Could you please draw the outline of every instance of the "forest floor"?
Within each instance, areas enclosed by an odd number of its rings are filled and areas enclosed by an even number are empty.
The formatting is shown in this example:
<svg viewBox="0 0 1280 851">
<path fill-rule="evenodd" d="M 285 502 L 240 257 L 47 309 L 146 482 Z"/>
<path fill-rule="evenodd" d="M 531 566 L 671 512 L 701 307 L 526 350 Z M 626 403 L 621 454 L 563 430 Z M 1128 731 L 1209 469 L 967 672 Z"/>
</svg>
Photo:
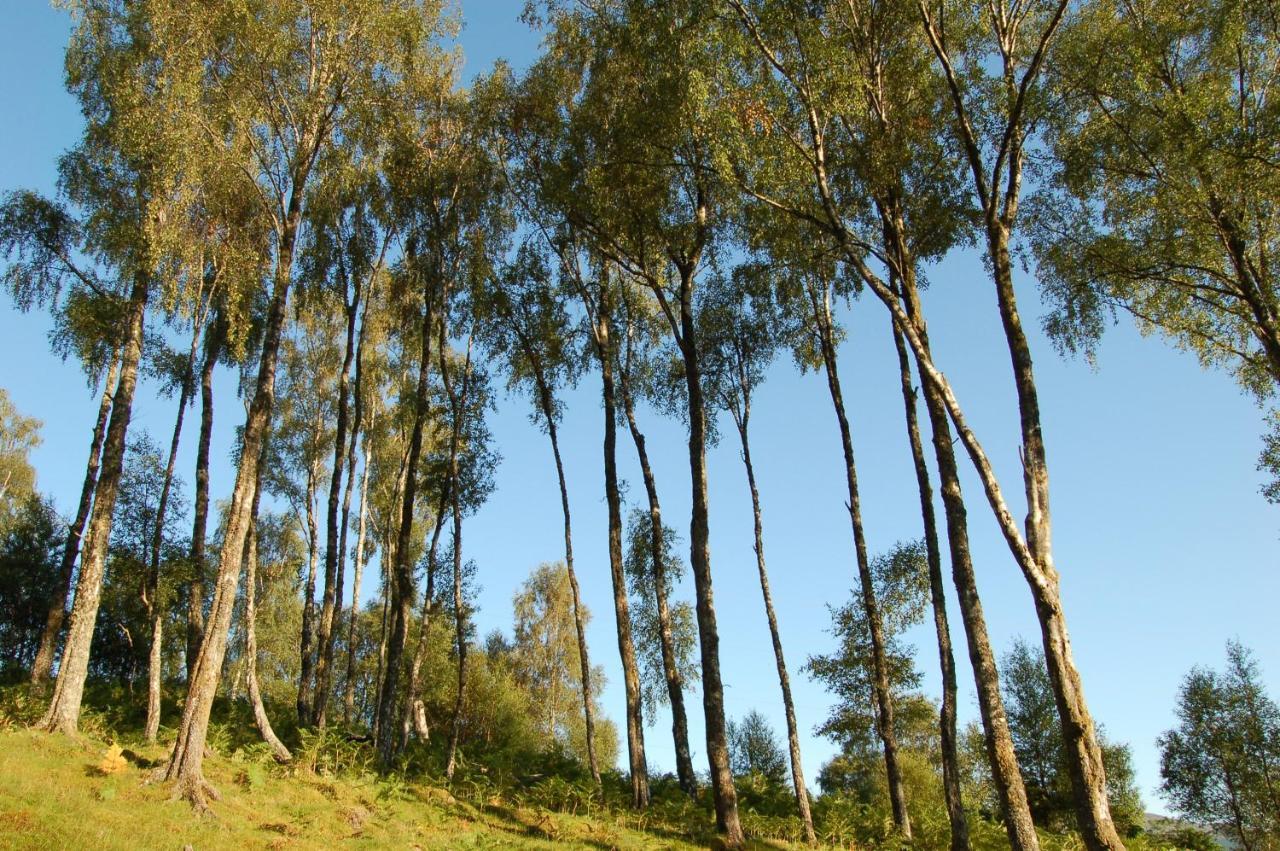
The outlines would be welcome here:
<svg viewBox="0 0 1280 851">
<path fill-rule="evenodd" d="M 193 849 L 332 849 L 336 843 L 353 848 L 443 849 L 532 848 L 627 849 L 691 849 L 703 847 L 656 824 L 643 829 L 619 823 L 617 813 L 571 814 L 510 804 L 496 797 L 477 803 L 461 800 L 442 788 L 379 779 L 374 775 L 332 777 L 297 769 L 286 776 L 255 763 L 214 755 L 205 759 L 206 775 L 222 795 L 209 816 L 197 817 L 186 802 L 171 800 L 168 787 L 146 782 L 168 750 L 163 746 L 105 742 L 86 735 L 77 740 L 13 726 L 0 729 L 0 849 Z M 756 848 L 790 848 L 779 842 Z"/>
</svg>

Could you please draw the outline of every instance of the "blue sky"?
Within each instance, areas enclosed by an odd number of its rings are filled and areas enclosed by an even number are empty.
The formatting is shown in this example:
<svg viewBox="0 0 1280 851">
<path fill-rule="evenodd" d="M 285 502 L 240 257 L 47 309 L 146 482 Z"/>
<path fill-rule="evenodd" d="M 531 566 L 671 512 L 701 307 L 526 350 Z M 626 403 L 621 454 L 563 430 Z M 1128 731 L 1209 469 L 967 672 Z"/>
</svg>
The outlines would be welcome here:
<svg viewBox="0 0 1280 851">
<path fill-rule="evenodd" d="M 1075 653 L 1091 708 L 1111 739 L 1129 742 L 1148 808 L 1159 812 L 1157 735 L 1170 726 L 1178 681 L 1192 665 L 1221 665 L 1226 639 L 1236 638 L 1255 650 L 1271 693 L 1280 698 L 1280 647 L 1275 640 L 1279 513 L 1258 495 L 1261 476 L 1255 471 L 1263 414 L 1222 372 L 1207 372 L 1157 338 L 1142 338 L 1124 320 L 1108 333 L 1095 370 L 1080 359 L 1061 359 L 1037 331 L 1033 336 L 1050 463 L 1055 550 Z M 825 606 L 846 601 L 855 578 L 837 429 L 821 374 L 801 375 L 786 358 L 775 365 L 754 406 L 753 447 L 764 510 L 765 544 L 810 779 L 834 750 L 812 732 L 832 703 L 829 694 L 798 671 L 806 656 L 832 647 Z M 504 398 L 490 425 L 503 458 L 494 495 L 463 532 L 467 555 L 479 564 L 481 632 L 510 626 L 512 592 L 534 566 L 562 556 L 561 519 L 550 448 L 529 419 L 526 399 Z M 1010 370 L 991 287 L 978 254 L 958 253 L 930 271 L 925 306 L 936 356 L 1000 474 L 1016 513 L 1020 511 L 1017 422 Z M 873 553 L 921 534 L 890 329 L 880 306 L 864 301 L 842 315 L 849 331 L 839 364 L 854 430 L 867 531 Z M 76 140 L 81 116 L 62 86 L 62 51 L 69 29 L 67 17 L 36 0 L 11 4 L 0 37 L 0 192 L 23 187 L 53 193 L 56 157 Z M 733 717 L 758 708 L 782 731 L 783 718 L 752 552 L 751 509 L 741 463 L 727 422 L 724 441 L 710 455 L 712 559 L 727 708 Z M 40 486 L 68 511 L 78 495 L 96 400 L 79 368 L 48 353 L 48 321 L 40 314 L 20 314 L 5 297 L 0 303 L 0 382 L 21 410 L 44 421 L 43 444 L 34 454 Z M 608 574 L 598 378 L 590 374 L 566 398 L 563 446 L 575 516 L 575 547 L 585 600 L 595 615 L 587 638 L 609 680 L 603 699 L 607 715 L 621 723 L 623 700 Z M 975 562 L 993 641 L 1003 651 L 1017 635 L 1038 640 L 1031 598 L 971 475 L 966 480 Z M 502 56 L 521 68 L 536 53 L 537 37 L 516 20 L 524 0 L 464 0 L 466 73 L 481 72 Z M 685 536 L 690 499 L 683 427 L 648 410 L 642 412 L 667 519 Z M 221 371 L 214 459 L 226 459 L 243 409 L 234 395 L 234 375 Z M 145 383 L 135 405 L 135 426 L 167 436 L 174 404 Z M 978 714 L 954 600 L 951 607 L 960 673 L 962 722 Z M 651 767 L 673 769 L 669 719 L 663 714 L 647 730 Z M 933 635 L 923 627 L 913 633 L 927 692 L 937 695 Z M 621 434 L 618 451 L 631 505 L 643 503 L 643 486 L 630 444 Z M 1031 275 L 1018 279 L 1023 314 L 1033 323 L 1043 313 Z M 700 699 L 689 703 L 695 764 L 705 765 Z M 214 498 L 228 494 L 232 472 L 226 462 L 212 470 Z M 181 463 L 189 483 L 194 465 L 193 436 L 185 436 Z"/>
</svg>

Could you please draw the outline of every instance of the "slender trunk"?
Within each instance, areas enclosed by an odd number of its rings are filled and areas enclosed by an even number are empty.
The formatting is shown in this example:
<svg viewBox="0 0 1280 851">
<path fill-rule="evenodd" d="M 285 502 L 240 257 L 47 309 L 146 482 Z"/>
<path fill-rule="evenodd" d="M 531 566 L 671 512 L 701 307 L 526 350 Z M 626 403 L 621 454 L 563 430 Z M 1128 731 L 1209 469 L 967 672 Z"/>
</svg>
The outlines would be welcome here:
<svg viewBox="0 0 1280 851">
<path fill-rule="evenodd" d="M 601 368 L 605 426 L 604 447 L 605 490 L 608 509 L 608 545 L 619 648 L 624 674 L 628 752 L 632 792 L 632 806 L 639 809 L 649 805 L 649 791 L 638 667 L 636 661 L 623 564 L 621 503 L 616 465 L 616 411 L 612 340 L 611 316 L 607 282 L 601 282 L 600 307 L 596 331 L 596 347 Z"/>
<path fill-rule="evenodd" d="M 798 728 L 790 682 L 768 578 L 764 553 L 762 514 L 759 494 L 750 452 L 749 429 L 750 407 L 749 397 L 743 394 L 741 409 L 733 411 L 742 449 L 742 456 L 752 500 L 753 515 L 754 545 L 762 594 L 769 626 L 786 719 L 789 750 L 794 790 L 799 814 L 804 826 L 806 841 L 811 845 L 817 843 L 802 766 Z"/>
<path fill-rule="evenodd" d="M 206 543 L 209 500 L 209 478 L 210 452 L 214 413 L 213 376 L 223 341 L 224 327 L 220 319 L 212 322 L 206 334 L 201 377 L 201 423 L 198 441 L 193 508 L 193 528 L 190 550 L 190 558 L 194 575 L 188 590 L 188 616 L 185 657 L 188 681 L 203 640 L 204 626 L 204 583 L 206 572 Z"/>
<path fill-rule="evenodd" d="M 736 791 L 729 762 L 722 682 L 719 659 L 719 639 L 714 605 L 709 546 L 709 514 L 706 457 L 707 432 L 706 403 L 702 384 L 694 318 L 692 268 L 682 268 L 680 291 L 680 347 L 685 370 L 689 423 L 688 445 L 692 494 L 692 507 L 690 528 L 691 568 L 694 577 L 701 658 L 706 738 L 718 829 L 729 847 L 741 846 L 745 840 L 738 815 Z"/>
<path fill-rule="evenodd" d="M 575 569 L 572 545 L 571 519 L 566 480 L 559 445 L 556 426 L 550 414 L 544 411 L 547 416 L 549 427 L 549 434 L 556 466 L 564 518 L 565 556 L 566 570 L 572 592 L 573 610 L 579 655 L 587 755 L 589 768 L 597 787 L 602 783 L 595 746 L 594 689 L 584 621 L 582 614 L 583 609 L 580 588 Z"/>
<path fill-rule="evenodd" d="M 411 662 L 406 697 L 402 714 L 400 749 L 407 747 L 411 729 L 424 741 L 430 736 L 421 699 L 421 668 L 426 656 L 431 616 L 434 612 L 435 582 L 438 547 L 444 524 L 444 514 L 452 484 L 448 487 L 441 492 L 441 497 L 434 514 L 434 528 L 427 555 L 425 586 L 418 642 Z"/>
<path fill-rule="evenodd" d="M 911 838 L 911 829 L 894 725 L 893 703 L 887 668 L 883 627 L 870 566 L 861 514 L 860 495 L 850 426 L 846 412 L 838 373 L 828 291 L 824 285 L 821 293 L 811 292 L 812 309 L 828 381 L 828 386 L 839 427 L 844 458 L 849 499 L 847 504 L 853 533 L 863 609 L 867 618 L 872 647 L 873 686 L 876 708 L 876 722 L 883 749 L 890 800 L 895 825 L 905 838 Z"/>
<path fill-rule="evenodd" d="M 452 499 L 453 537 L 453 591 L 457 661 L 457 691 L 450 732 L 445 777 L 452 781 L 456 768 L 465 697 L 466 673 L 466 612 L 463 598 L 462 577 L 463 564 L 461 554 L 461 514 L 455 486 Z M 456 480 L 456 461 L 453 466 Z"/>
<path fill-rule="evenodd" d="M 316 684 L 311 716 L 320 728 L 324 726 L 329 692 L 335 640 L 335 609 L 340 609 L 344 563 L 346 523 L 350 502 L 351 476 L 348 476 L 346 508 L 342 513 L 343 523 L 339 527 L 339 505 L 347 457 L 354 454 L 354 433 L 359 427 L 357 421 L 350 437 L 352 444 L 348 446 L 348 426 L 351 371 L 355 356 L 357 323 L 361 293 L 358 280 L 353 297 L 346 305 L 346 336 L 343 362 L 339 378 L 332 468 L 329 485 L 326 516 L 323 593 L 318 631 L 318 657 L 315 673 Z"/>
<path fill-rule="evenodd" d="M 1028 509 L 1025 521 L 1026 544 L 1037 569 L 1036 580 L 1030 584 L 1040 624 L 1044 651 L 1064 739 L 1067 766 L 1075 800 L 1078 825 L 1086 847 L 1093 851 L 1120 851 L 1124 846 L 1111 819 L 1101 750 L 1084 695 L 1081 677 L 1074 663 L 1051 545 L 1048 470 L 1036 385 L 1029 344 L 1021 323 L 1013 287 L 1008 228 L 1002 223 L 990 223 L 987 234 L 1000 312 L 1012 363 L 1019 406 L 1025 491 Z"/>
<path fill-rule="evenodd" d="M 461 528 L 461 513 L 455 487 L 452 500 L 454 581 L 453 595 L 455 614 L 455 634 L 457 658 L 457 692 L 451 725 L 446 766 L 446 778 L 452 780 L 456 768 L 465 697 L 466 671 L 466 616 L 462 585 Z"/>
<path fill-rule="evenodd" d="M 315 673 L 316 610 L 315 593 L 319 546 L 315 502 L 316 482 L 319 475 L 319 462 L 317 458 L 309 467 L 307 476 L 305 513 L 308 541 L 308 570 L 305 584 L 300 641 L 300 670 L 296 704 L 299 727 L 310 726 L 313 720 L 311 713 L 314 693 Z"/>
<path fill-rule="evenodd" d="M 151 621 L 151 644 L 149 656 L 148 687 L 148 703 L 144 734 L 148 743 L 154 743 L 159 727 L 161 703 L 163 612 L 158 599 L 162 551 L 164 540 L 164 527 L 180 441 L 192 387 L 194 362 L 198 343 L 199 323 L 195 326 L 188 362 L 183 378 L 167 462 L 156 512 L 155 527 L 152 535 L 149 574 L 143 600 Z"/>
<path fill-rule="evenodd" d="M 344 691 L 344 724 L 349 726 L 352 722 L 354 707 L 356 667 L 356 648 L 358 637 L 359 596 L 364 566 L 368 511 L 368 489 L 370 460 L 367 439 L 363 443 L 364 454 L 358 514 L 359 518 L 355 555 L 351 612 L 349 623 L 348 652 L 346 677 Z"/>
<path fill-rule="evenodd" d="M 957 747 L 957 676 L 946 608 L 945 587 L 942 572 L 940 547 L 933 501 L 933 490 L 918 423 L 917 405 L 908 352 L 900 332 L 893 326 L 893 335 L 898 359 L 907 430 L 918 485 L 927 559 L 930 591 L 942 684 L 942 698 L 939 716 L 940 741 L 944 795 L 951 831 L 951 851 L 966 851 L 969 846 L 969 832 L 963 805 Z"/>
<path fill-rule="evenodd" d="M 218 796 L 204 778 L 202 768 L 209 718 L 225 653 L 250 521 L 251 505 L 258 477 L 261 451 L 273 409 L 275 372 L 285 319 L 295 236 L 300 217 L 300 198 L 296 192 L 290 204 L 288 226 L 282 235 L 272 293 L 266 317 L 259 370 L 241 441 L 240 462 L 228 512 L 218 562 L 218 572 L 205 636 L 191 676 L 177 739 L 164 779 L 175 784 L 175 793 L 188 799 L 198 811 L 207 808 L 207 795 Z"/>
<path fill-rule="evenodd" d="M 124 319 L 120 371 L 103 446 L 101 462 L 68 631 L 59 672 L 50 706 L 37 726 L 48 731 L 76 734 L 91 648 L 91 644 L 99 606 L 111 529 L 143 343 L 143 329 L 149 287 L 147 279 L 138 275 L 133 284 Z"/>
<path fill-rule="evenodd" d="M 432 334 L 435 323 L 432 294 L 429 290 L 424 295 L 424 308 L 421 332 L 421 350 L 414 404 L 414 418 L 405 466 L 406 473 L 394 562 L 390 581 L 390 605 L 391 623 L 388 637 L 385 669 L 378 710 L 377 740 L 380 759 L 384 767 L 390 764 L 395 755 L 398 739 L 394 720 L 397 703 L 400 670 L 407 638 L 413 600 L 413 565 L 410 554 L 418 475 L 417 468 L 421 453 L 429 399 L 429 382 Z M 447 297 L 441 301 L 447 304 Z"/>
<path fill-rule="evenodd" d="M 655 479 L 649 459 L 645 436 L 638 427 L 631 390 L 628 370 L 622 370 L 620 374 L 620 389 L 629 430 L 636 449 L 646 490 L 650 519 L 650 552 L 654 574 L 654 583 L 662 659 L 669 703 L 672 715 L 672 730 L 678 781 L 681 789 L 691 796 L 697 795 L 697 780 L 693 768 L 689 744 L 686 708 L 684 702 L 683 679 L 678 667 L 674 644 L 674 637 L 667 594 L 668 582 L 666 571 L 663 521 Z"/>
<path fill-rule="evenodd" d="M 261 490 L 261 477 L 262 467 L 260 462 L 252 504 L 249 529 L 244 558 L 246 576 L 245 581 L 244 632 L 247 688 L 256 725 L 265 743 L 270 747 L 277 762 L 288 763 L 292 758 L 291 753 L 275 734 L 261 696 L 257 675 L 256 604 L 258 549 L 258 513 Z"/>
<path fill-rule="evenodd" d="M 579 656 L 587 755 L 589 769 L 597 786 L 602 784 L 595 747 L 594 691 L 580 590 L 575 568 L 572 541 L 571 514 L 566 478 L 559 446 L 554 400 L 535 350 L 526 345 L 526 353 L 533 365 L 538 388 L 539 407 L 546 422 L 557 474 L 564 522 L 565 563 L 572 596 L 574 618 Z"/>
<path fill-rule="evenodd" d="M 457 668 L 457 692 L 450 733 L 445 775 L 451 781 L 456 769 L 465 698 L 467 648 L 466 643 L 466 612 L 463 596 L 463 582 L 461 488 L 459 461 L 460 442 L 470 383 L 471 343 L 468 339 L 467 357 L 459 389 L 450 381 L 450 372 L 445 350 L 446 329 L 442 323 L 440 338 L 440 361 L 441 377 L 450 403 L 452 424 L 449 457 L 449 491 L 453 528 L 453 591 Z"/>
<path fill-rule="evenodd" d="M 384 682 L 384 671 L 387 652 L 390 596 L 390 579 L 387 567 L 394 562 L 393 549 L 388 541 L 384 548 L 381 563 L 381 610 L 377 664 L 375 675 L 375 695 L 371 732 L 375 741 L 379 741 L 380 719 L 380 709 L 382 701 L 382 690 Z"/>
<path fill-rule="evenodd" d="M 1014 851 L 1038 851 L 1039 845 L 1000 692 L 999 673 L 985 622 L 969 545 L 967 515 L 945 401 L 939 385 L 928 379 L 927 370 L 922 367 L 922 389 L 929 421 L 947 527 L 949 555 L 975 684 L 987 755 L 1008 838 Z M 904 237 L 905 228 L 900 213 L 885 209 L 886 235 L 895 257 L 899 258 L 902 308 L 919 345 L 917 364 L 930 362 L 928 334 L 921 308 L 914 267 Z M 895 322 L 896 340 L 903 334 Z"/>
<path fill-rule="evenodd" d="M 383 551 L 380 561 L 381 587 L 381 614 L 379 632 L 379 641 L 372 729 L 373 739 L 377 742 L 382 721 L 381 711 L 385 669 L 390 633 L 391 571 L 398 558 L 396 544 L 399 526 L 398 512 L 402 504 L 403 491 L 407 481 L 407 467 L 409 447 L 407 442 L 400 458 L 399 471 L 391 493 L 389 505 L 397 511 L 396 524 L 393 528 L 389 517 L 382 532 Z"/>
<path fill-rule="evenodd" d="M 346 558 L 351 507 L 355 478 L 355 445 L 358 438 L 358 430 L 354 427 L 351 431 L 350 448 L 347 457 L 347 480 L 340 515 L 339 554 L 334 590 L 336 602 L 330 635 L 325 646 L 328 655 L 327 670 L 333 671 L 336 640 L 341 627 L 342 603 L 345 585 Z M 321 729 L 325 728 L 327 721 L 327 698 L 317 693 L 316 698 L 318 705 L 314 715 L 316 725 Z M 325 696 L 329 693 L 333 678 L 331 673 L 325 676 Z"/>
<path fill-rule="evenodd" d="M 112 355 L 101 398 L 98 415 L 92 434 L 90 452 L 76 515 L 70 526 L 63 550 L 59 571 L 59 593 L 51 604 L 31 672 L 31 683 L 43 692 L 50 679 L 59 636 L 66 619 L 66 607 L 71 594 L 75 562 L 80 549 L 81 537 L 91 509 L 94 491 L 97 481 L 103 443 L 120 369 L 120 353 L 118 349 Z"/>
</svg>

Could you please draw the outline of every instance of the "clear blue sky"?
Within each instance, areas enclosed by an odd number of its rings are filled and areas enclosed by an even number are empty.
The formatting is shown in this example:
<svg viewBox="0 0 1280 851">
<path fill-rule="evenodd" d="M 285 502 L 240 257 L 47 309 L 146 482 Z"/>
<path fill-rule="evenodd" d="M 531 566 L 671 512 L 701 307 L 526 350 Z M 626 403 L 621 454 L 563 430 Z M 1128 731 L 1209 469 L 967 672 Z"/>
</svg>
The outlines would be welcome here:
<svg viewBox="0 0 1280 851">
<path fill-rule="evenodd" d="M 1033 336 L 1051 468 L 1055 545 L 1073 644 L 1091 708 L 1112 739 L 1129 742 L 1149 810 L 1161 810 L 1155 737 L 1171 725 L 1174 696 L 1182 675 L 1194 664 L 1221 665 L 1225 640 L 1236 637 L 1256 651 L 1272 695 L 1280 697 L 1280 648 L 1276 642 L 1278 511 L 1260 498 L 1256 463 L 1263 415 L 1222 373 L 1209 373 L 1156 338 L 1143 339 L 1124 321 L 1107 336 L 1096 371 L 1080 360 L 1062 360 L 1038 333 Z M 774 368 L 755 405 L 754 448 L 764 509 L 766 548 L 785 647 L 788 651 L 809 778 L 834 750 L 811 732 L 829 708 L 830 696 L 798 671 L 806 656 L 832 647 L 825 606 L 845 601 L 855 578 L 837 429 L 821 375 L 801 375 L 785 360 Z M 491 422 L 503 458 L 494 495 L 463 532 L 467 555 L 480 565 L 480 631 L 510 627 L 512 593 L 532 567 L 562 556 L 561 519 L 549 447 L 528 419 L 525 399 L 505 399 Z M 948 373 L 1014 504 L 1020 504 L 1017 423 L 1008 360 L 989 283 L 978 255 L 960 253 L 933 270 L 925 305 L 938 364 Z M 10 5 L 0 43 L 0 192 L 23 187 L 53 192 L 56 157 L 78 137 L 81 116 L 62 86 L 62 51 L 70 28 L 66 16 L 35 0 Z M 921 533 L 889 327 L 879 306 L 866 301 L 842 317 L 850 325 L 840 364 L 855 434 L 867 530 L 873 552 Z M 752 553 L 750 505 L 737 449 L 726 440 L 710 454 L 712 557 L 728 712 L 735 717 L 757 708 L 785 729 Z M 78 367 L 50 355 L 44 317 L 19 314 L 6 298 L 0 304 L 0 382 L 23 412 L 42 419 L 44 443 L 34 454 L 41 487 L 69 511 L 78 493 L 96 403 Z M 596 615 L 588 633 L 594 659 L 606 669 L 605 712 L 621 723 L 623 700 L 609 586 L 601 463 L 602 420 L 597 378 L 589 375 L 567 400 L 563 440 L 575 517 L 575 544 L 585 599 Z M 1017 636 L 1039 641 L 1031 599 L 971 475 L 966 483 L 975 559 L 993 641 L 1002 650 Z M 516 20 L 524 0 L 464 0 L 466 27 L 460 39 L 471 75 L 503 56 L 522 68 L 537 50 L 537 37 Z M 667 517 L 686 535 L 689 495 L 683 428 L 647 410 L 643 414 Z M 232 373 L 222 372 L 214 459 L 226 459 L 243 409 L 234 397 Z M 161 437 L 171 428 L 172 404 L 144 384 L 135 407 L 135 425 Z M 662 715 L 647 732 L 651 767 L 673 768 L 669 719 Z M 961 678 L 961 720 L 977 717 L 957 613 L 953 618 Z M 923 627 L 913 635 L 929 693 L 937 695 L 933 638 Z M 629 442 L 619 439 L 620 458 L 631 504 L 643 501 L 642 483 Z M 1024 313 L 1031 325 L 1042 314 L 1033 278 L 1018 280 Z M 693 700 L 690 716 L 696 765 L 704 765 L 700 700 Z M 212 471 L 214 498 L 226 497 L 232 480 L 228 463 Z M 195 460 L 189 434 L 181 461 L 189 483 Z"/>
</svg>

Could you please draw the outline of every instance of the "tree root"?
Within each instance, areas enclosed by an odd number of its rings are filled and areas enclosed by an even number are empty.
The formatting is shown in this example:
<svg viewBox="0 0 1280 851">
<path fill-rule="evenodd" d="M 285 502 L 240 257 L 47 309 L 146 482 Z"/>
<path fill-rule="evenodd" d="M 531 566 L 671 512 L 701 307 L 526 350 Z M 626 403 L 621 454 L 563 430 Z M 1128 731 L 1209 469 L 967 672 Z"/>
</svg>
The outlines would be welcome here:
<svg viewBox="0 0 1280 851">
<path fill-rule="evenodd" d="M 215 802 L 221 800 L 221 794 L 200 774 L 180 776 L 174 781 L 174 788 L 171 800 L 185 800 L 189 802 L 197 815 L 205 815 L 216 816 L 210 806 L 211 801 Z"/>
</svg>

